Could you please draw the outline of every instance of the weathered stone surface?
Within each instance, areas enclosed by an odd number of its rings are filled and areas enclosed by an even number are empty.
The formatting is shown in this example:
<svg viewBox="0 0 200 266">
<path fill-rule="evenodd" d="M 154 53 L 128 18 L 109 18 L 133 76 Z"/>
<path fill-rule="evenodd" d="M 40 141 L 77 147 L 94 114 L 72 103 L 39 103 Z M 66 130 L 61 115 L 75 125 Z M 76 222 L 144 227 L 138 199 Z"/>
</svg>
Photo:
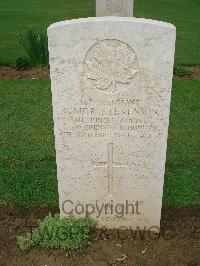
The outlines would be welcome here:
<svg viewBox="0 0 200 266">
<path fill-rule="evenodd" d="M 104 225 L 110 228 L 117 228 L 121 226 L 148 226 L 159 226 L 160 222 L 168 131 L 173 66 L 175 43 L 175 27 L 167 23 L 143 19 L 129 18 L 105 17 L 73 20 L 53 24 L 48 28 L 50 60 L 57 161 L 57 169 L 61 217 L 70 213 L 79 216 L 93 211 L 92 217 L 98 220 L 100 226 Z"/>
<path fill-rule="evenodd" d="M 96 0 L 96 15 L 97 17 L 108 16 L 115 16 L 128 17 L 132 17 L 133 15 L 133 6 L 134 0 Z"/>
</svg>

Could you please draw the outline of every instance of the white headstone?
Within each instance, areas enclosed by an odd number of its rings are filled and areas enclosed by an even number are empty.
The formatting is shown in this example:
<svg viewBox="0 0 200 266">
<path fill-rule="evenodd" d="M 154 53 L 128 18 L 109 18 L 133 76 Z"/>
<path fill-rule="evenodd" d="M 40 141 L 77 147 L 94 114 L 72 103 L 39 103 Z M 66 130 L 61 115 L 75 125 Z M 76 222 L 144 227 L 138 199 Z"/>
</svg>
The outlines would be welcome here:
<svg viewBox="0 0 200 266">
<path fill-rule="evenodd" d="M 90 18 L 67 21 L 53 24 L 48 29 L 54 121 L 56 145 L 57 169 L 61 218 L 71 214 L 78 217 L 89 214 L 98 221 L 100 227 L 117 228 L 121 226 L 148 226 L 160 226 L 160 222 L 166 155 L 171 93 L 175 44 L 175 27 L 167 23 L 144 19 L 130 18 L 106 17 L 102 18 Z"/>
<path fill-rule="evenodd" d="M 96 15 L 97 17 L 106 16 L 115 16 L 128 17 L 132 17 L 133 15 L 133 6 L 134 0 L 96 0 Z"/>
</svg>

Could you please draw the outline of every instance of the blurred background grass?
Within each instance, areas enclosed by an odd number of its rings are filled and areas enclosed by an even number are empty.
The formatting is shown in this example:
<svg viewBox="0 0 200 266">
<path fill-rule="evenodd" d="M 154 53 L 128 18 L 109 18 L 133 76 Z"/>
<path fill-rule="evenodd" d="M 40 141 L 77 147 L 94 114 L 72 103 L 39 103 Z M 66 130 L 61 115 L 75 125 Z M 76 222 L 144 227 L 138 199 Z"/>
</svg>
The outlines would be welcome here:
<svg viewBox="0 0 200 266">
<path fill-rule="evenodd" d="M 6 1 L 0 0 L 0 63 L 1 64 L 14 64 L 17 56 L 24 56 L 24 52 L 17 42 L 16 34 L 23 32 L 25 27 L 32 26 L 37 29 L 46 29 L 51 23 L 62 20 L 83 17 L 88 17 L 95 16 L 95 0 L 34 0 L 28 0 L 24 1 L 18 0 L 12 0 Z M 160 20 L 173 23 L 177 28 L 177 39 L 175 63 L 178 64 L 200 64 L 200 51 L 199 47 L 200 33 L 199 29 L 200 21 L 200 0 L 135 0 L 134 9 L 134 15 L 137 17 L 142 17 Z"/>
</svg>

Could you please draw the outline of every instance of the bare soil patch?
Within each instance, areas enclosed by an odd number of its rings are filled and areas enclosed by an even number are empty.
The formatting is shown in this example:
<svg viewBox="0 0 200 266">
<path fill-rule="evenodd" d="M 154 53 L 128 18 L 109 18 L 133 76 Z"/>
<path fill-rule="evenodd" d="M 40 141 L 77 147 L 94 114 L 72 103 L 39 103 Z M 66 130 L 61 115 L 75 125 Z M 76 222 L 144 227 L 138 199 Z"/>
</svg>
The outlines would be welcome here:
<svg viewBox="0 0 200 266">
<path fill-rule="evenodd" d="M 18 71 L 14 68 L 5 66 L 0 66 L 0 80 L 7 80 L 11 79 L 15 80 L 28 79 L 50 79 L 49 68 L 32 68 L 24 70 Z M 185 79 L 190 79 L 188 80 L 196 79 L 200 80 L 200 66 L 192 66 L 192 74 L 183 76 L 174 75 L 174 79 L 176 80 Z"/>
<path fill-rule="evenodd" d="M 4 66 L 0 66 L 0 80 L 7 80 L 11 79 L 12 80 L 31 79 L 49 79 L 50 77 L 48 68 L 31 68 L 24 70 L 17 71 L 15 68 Z"/>
<path fill-rule="evenodd" d="M 199 265 L 200 243 L 200 214 L 199 209 L 164 209 L 162 213 L 161 230 L 160 236 L 142 232 L 138 234 L 130 230 L 103 231 L 97 230 L 92 234 L 91 244 L 79 250 L 71 251 L 54 250 L 49 250 L 39 247 L 35 247 L 28 252 L 24 252 L 20 251 L 16 243 L 16 235 L 20 235 L 32 230 L 37 224 L 38 219 L 45 217 L 49 212 L 58 213 L 58 209 L 41 208 L 39 209 L 35 208 L 19 211 L 13 208 L 7 207 L 1 207 L 0 218 L 0 265 L 7 266 L 23 265 L 24 266 L 61 266 L 82 265 L 109 266 L 114 265 L 149 266 L 153 265 L 158 266 L 172 265 L 187 266 L 195 266 Z"/>
</svg>

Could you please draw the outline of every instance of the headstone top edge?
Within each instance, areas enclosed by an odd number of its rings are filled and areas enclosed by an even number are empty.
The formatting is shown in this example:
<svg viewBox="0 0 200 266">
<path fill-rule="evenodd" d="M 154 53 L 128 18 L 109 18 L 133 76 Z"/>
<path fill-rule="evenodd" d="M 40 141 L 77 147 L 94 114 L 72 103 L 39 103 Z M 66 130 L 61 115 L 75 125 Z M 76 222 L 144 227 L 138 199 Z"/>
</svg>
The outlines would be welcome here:
<svg viewBox="0 0 200 266">
<path fill-rule="evenodd" d="M 62 21 L 51 24 L 47 29 L 48 32 L 56 28 L 57 28 L 70 25 L 85 23 L 90 22 L 132 22 L 143 24 L 151 24 L 151 25 L 163 27 L 176 30 L 176 28 L 173 24 L 166 22 L 155 20 L 142 18 L 130 17 L 123 17 L 111 16 L 108 16 L 104 17 L 92 17 L 75 19 Z"/>
</svg>

